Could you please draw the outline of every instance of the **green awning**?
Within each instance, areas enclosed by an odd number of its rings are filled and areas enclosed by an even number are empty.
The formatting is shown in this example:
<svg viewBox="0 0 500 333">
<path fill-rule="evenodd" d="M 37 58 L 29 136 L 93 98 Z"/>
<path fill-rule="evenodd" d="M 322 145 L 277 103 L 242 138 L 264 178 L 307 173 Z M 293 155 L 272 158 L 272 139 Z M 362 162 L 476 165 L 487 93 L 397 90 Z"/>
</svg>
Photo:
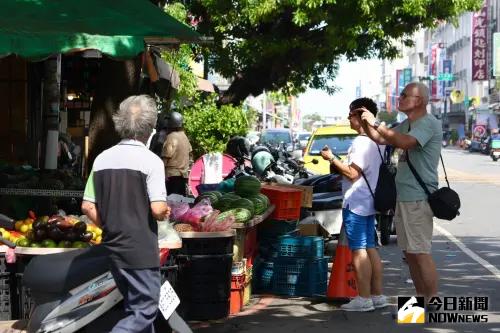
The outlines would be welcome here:
<svg viewBox="0 0 500 333">
<path fill-rule="evenodd" d="M 63 53 L 85 49 L 96 49 L 111 56 L 121 58 L 134 56 L 144 50 L 144 38 L 158 37 L 177 42 L 197 42 L 200 38 L 199 34 L 167 14 L 147 0 L 85 0 L 81 1 L 71 0 L 0 0 L 0 56 L 15 54 L 28 58 L 43 58 L 56 53 Z"/>
</svg>

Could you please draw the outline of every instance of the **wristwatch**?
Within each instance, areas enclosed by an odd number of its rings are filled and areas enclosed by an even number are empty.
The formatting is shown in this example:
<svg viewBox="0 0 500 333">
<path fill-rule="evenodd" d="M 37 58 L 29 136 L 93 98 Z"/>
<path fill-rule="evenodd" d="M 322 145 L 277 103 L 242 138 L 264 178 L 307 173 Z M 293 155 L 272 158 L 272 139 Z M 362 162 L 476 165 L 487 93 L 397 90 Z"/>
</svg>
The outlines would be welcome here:
<svg viewBox="0 0 500 333">
<path fill-rule="evenodd" d="M 330 164 L 335 160 L 337 159 L 335 155 L 334 155 L 328 160 Z"/>
<path fill-rule="evenodd" d="M 379 126 L 384 125 L 385 127 L 385 122 L 382 121 L 382 122 L 379 120 L 375 120 L 374 124 L 373 125 L 374 129 L 378 129 Z"/>
</svg>

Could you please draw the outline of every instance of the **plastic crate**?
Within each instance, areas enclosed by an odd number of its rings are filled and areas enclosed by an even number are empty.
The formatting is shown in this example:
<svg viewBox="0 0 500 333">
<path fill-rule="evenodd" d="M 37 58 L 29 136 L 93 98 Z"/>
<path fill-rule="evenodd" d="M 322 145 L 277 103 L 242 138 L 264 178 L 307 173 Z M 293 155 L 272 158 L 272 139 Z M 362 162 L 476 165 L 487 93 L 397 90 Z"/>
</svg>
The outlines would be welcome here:
<svg viewBox="0 0 500 333">
<path fill-rule="evenodd" d="M 253 277 L 252 282 L 253 280 L 254 289 L 261 292 L 271 291 L 273 286 L 274 268 L 274 262 L 270 261 L 261 261 L 253 271 Z"/>
<path fill-rule="evenodd" d="M 279 253 L 279 257 L 293 257 L 316 258 L 322 258 L 324 255 L 324 241 L 322 237 L 308 236 L 297 236 L 285 235 L 287 236 L 282 236 L 278 239 Z"/>
<path fill-rule="evenodd" d="M 10 273 L 0 273 L 0 320 L 4 321 L 5 320 L 11 320 L 12 318 L 11 300 L 10 285 L 11 285 L 10 281 L 11 277 Z"/>
<path fill-rule="evenodd" d="M 30 290 L 24 286 L 23 281 L 23 273 L 16 273 L 16 292 L 18 308 L 18 312 L 19 318 L 15 319 L 28 319 L 30 316 L 31 310 L 34 306 L 34 302 L 31 296 Z"/>
<path fill-rule="evenodd" d="M 179 251 L 179 254 L 188 255 L 212 255 L 233 254 L 233 249 L 234 237 L 218 237 L 214 238 L 182 238 L 182 247 Z"/>
<path fill-rule="evenodd" d="M 274 260 L 273 275 L 273 292 L 280 295 L 297 296 L 310 296 L 323 295 L 326 293 L 328 274 L 328 267 L 329 257 L 325 257 L 314 259 L 290 258 L 277 258 Z"/>
<path fill-rule="evenodd" d="M 232 255 L 206 255 L 192 256 L 178 255 L 177 258 L 179 269 L 177 284 L 177 289 L 181 301 L 188 300 L 198 302 L 219 301 L 228 300 L 230 296 L 231 270 L 232 268 Z"/>
<path fill-rule="evenodd" d="M 272 218 L 280 220 L 288 220 L 299 219 L 300 215 L 302 200 L 302 191 L 297 189 L 287 188 L 286 187 L 263 185 L 260 191 L 269 198 L 271 204 L 276 205 L 272 215 Z"/>
<path fill-rule="evenodd" d="M 247 271 L 245 274 L 244 290 L 243 295 L 243 306 L 247 305 L 249 304 L 252 291 L 252 282 L 253 270 L 253 266 L 247 266 Z"/>
<path fill-rule="evenodd" d="M 182 299 L 179 308 L 179 312 L 182 318 L 186 320 L 198 320 L 200 321 L 221 319 L 227 317 L 229 314 L 230 302 L 229 297 L 227 300 L 219 301 L 208 301 L 200 302 L 188 300 L 183 302 Z"/>
<path fill-rule="evenodd" d="M 230 314 L 235 314 L 241 311 L 242 306 L 243 308 L 244 293 L 244 289 L 246 277 L 244 273 L 239 275 L 232 275 L 231 283 L 230 306 L 230 311 L 229 309 Z"/>
</svg>

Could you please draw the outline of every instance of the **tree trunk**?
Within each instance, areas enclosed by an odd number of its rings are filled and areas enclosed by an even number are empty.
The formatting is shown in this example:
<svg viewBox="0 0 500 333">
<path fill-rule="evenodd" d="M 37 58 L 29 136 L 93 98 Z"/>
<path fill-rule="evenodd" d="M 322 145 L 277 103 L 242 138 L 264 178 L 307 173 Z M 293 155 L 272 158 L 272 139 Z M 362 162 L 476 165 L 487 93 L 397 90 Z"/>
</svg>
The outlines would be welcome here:
<svg viewBox="0 0 500 333">
<path fill-rule="evenodd" d="M 133 59 L 122 61 L 103 57 L 101 61 L 99 77 L 95 97 L 92 106 L 89 130 L 89 148 L 88 165 L 87 169 L 89 172 L 96 157 L 103 151 L 118 143 L 120 139 L 115 130 L 112 119 L 112 115 L 117 111 L 120 103 L 126 98 L 131 95 L 138 94 L 141 68 L 141 55 Z"/>
</svg>

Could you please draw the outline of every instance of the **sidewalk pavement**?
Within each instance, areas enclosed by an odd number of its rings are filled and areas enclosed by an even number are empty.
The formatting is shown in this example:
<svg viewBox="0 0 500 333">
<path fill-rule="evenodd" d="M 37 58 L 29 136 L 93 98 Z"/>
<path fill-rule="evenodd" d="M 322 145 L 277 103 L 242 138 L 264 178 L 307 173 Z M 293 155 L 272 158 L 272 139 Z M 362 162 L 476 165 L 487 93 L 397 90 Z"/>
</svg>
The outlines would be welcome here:
<svg viewBox="0 0 500 333">
<path fill-rule="evenodd" d="M 488 324 L 397 324 L 395 319 L 397 296 L 413 296 L 414 292 L 407 266 L 402 259 L 402 253 L 396 246 L 394 237 L 390 246 L 381 247 L 380 252 L 384 266 L 384 293 L 389 296 L 391 306 L 366 313 L 344 312 L 339 308 L 342 303 L 329 301 L 323 298 L 314 299 L 308 298 L 291 298 L 275 296 L 254 295 L 250 306 L 245 307 L 245 311 L 223 320 L 208 322 L 190 323 L 197 332 L 215 333 L 238 332 L 253 333 L 270 332 L 274 333 L 311 332 L 385 333 L 400 332 L 427 332 L 431 333 L 476 332 L 500 332 L 500 295 L 497 291 L 499 286 L 498 280 L 490 274 L 487 270 L 467 256 L 442 235 L 435 235 L 433 245 L 433 252 L 440 276 L 440 296 L 489 296 Z"/>
</svg>

